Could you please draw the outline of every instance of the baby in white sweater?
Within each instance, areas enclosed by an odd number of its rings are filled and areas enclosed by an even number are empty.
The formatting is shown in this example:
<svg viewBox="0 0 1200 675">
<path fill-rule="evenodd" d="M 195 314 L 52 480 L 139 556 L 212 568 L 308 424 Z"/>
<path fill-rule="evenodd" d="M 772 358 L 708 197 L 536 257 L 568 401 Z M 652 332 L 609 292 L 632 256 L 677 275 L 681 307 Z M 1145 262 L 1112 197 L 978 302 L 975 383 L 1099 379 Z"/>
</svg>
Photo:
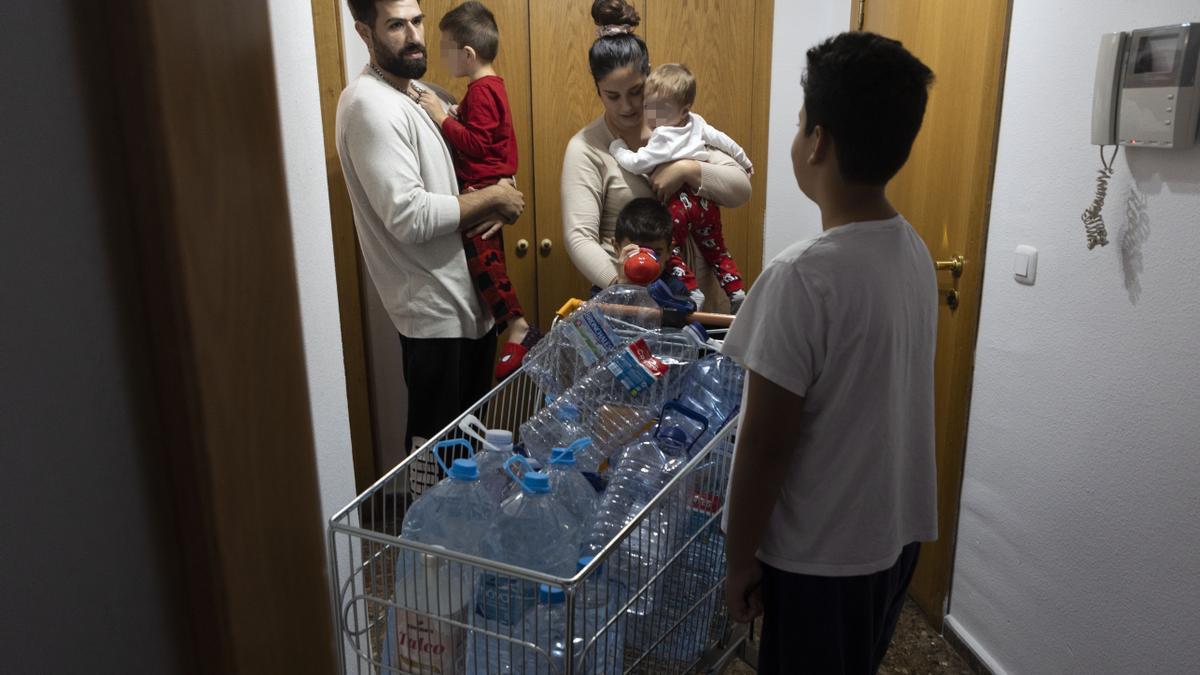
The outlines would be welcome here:
<svg viewBox="0 0 1200 675">
<path fill-rule="evenodd" d="M 696 79 L 686 66 L 679 64 L 665 64 L 655 69 L 647 78 L 644 90 L 644 116 L 651 135 L 646 145 L 634 153 L 621 139 L 614 140 L 608 149 L 625 171 L 648 175 L 660 164 L 683 159 L 708 161 L 708 146 L 723 151 L 740 164 L 749 174 L 753 174 L 753 166 L 743 149 L 726 134 L 708 124 L 698 115 L 691 112 L 696 93 Z M 745 297 L 744 285 L 735 263 L 724 243 L 719 206 L 697 196 L 692 186 L 685 186 L 665 204 L 671 213 L 674 247 L 682 246 L 689 235 L 693 238 L 706 262 L 713 270 L 730 300 L 732 310 L 736 312 Z"/>
</svg>

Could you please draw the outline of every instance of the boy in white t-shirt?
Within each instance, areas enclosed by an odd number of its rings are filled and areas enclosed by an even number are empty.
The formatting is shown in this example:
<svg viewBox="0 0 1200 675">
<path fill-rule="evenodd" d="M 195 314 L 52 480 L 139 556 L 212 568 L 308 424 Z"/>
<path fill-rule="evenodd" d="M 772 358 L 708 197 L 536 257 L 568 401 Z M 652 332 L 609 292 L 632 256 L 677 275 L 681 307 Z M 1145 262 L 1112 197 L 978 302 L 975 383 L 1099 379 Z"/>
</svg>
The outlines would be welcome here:
<svg viewBox="0 0 1200 675">
<path fill-rule="evenodd" d="M 684 159 L 709 161 L 708 146 L 726 153 L 752 175 L 754 167 L 745 152 L 731 137 L 707 123 L 703 118 L 690 111 L 696 96 L 696 79 L 687 66 L 680 64 L 665 64 L 654 69 L 646 79 L 644 87 L 644 120 L 651 133 L 646 145 L 634 152 L 619 138 L 610 143 L 610 152 L 623 170 L 648 176 L 661 164 Z M 732 312 L 736 314 L 745 297 L 742 277 L 725 243 L 719 205 L 697 195 L 698 186 L 684 186 L 665 203 L 671 214 L 673 247 L 683 248 L 690 235 L 705 261 L 711 268 L 729 299 Z"/>
<path fill-rule="evenodd" d="M 841 34 L 809 50 L 803 84 L 805 99 L 791 153 L 797 185 L 821 208 L 823 233 L 782 251 L 762 272 L 730 330 L 723 350 L 748 368 L 748 378 L 727 503 L 727 599 L 732 617 L 743 622 L 764 614 L 758 673 L 875 673 L 886 651 L 915 567 L 920 542 L 937 538 L 933 380 L 938 298 L 932 260 L 924 242 L 886 199 L 885 186 L 905 163 L 923 119 L 932 72 L 897 42 L 867 32 Z"/>
</svg>

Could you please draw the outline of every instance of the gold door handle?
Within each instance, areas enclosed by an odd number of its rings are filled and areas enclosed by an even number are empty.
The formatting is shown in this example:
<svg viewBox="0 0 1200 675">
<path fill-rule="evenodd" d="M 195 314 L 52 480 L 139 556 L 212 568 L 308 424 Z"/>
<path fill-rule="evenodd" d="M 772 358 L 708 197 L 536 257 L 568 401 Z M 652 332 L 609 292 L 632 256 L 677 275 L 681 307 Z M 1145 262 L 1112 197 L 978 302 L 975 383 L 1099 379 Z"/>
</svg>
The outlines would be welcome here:
<svg viewBox="0 0 1200 675">
<path fill-rule="evenodd" d="M 542 255 L 549 255 L 552 249 L 553 244 L 550 239 L 546 238 L 541 241 L 539 246 L 541 251 Z"/>
<path fill-rule="evenodd" d="M 515 254 L 519 257 L 525 256 L 529 249 L 529 241 L 525 239 L 521 239 L 516 242 L 515 249 Z"/>
<path fill-rule="evenodd" d="M 961 277 L 964 265 L 964 257 L 960 255 L 954 257 L 950 260 L 946 261 L 935 261 L 935 270 L 940 271 L 949 270 L 954 277 Z"/>
</svg>

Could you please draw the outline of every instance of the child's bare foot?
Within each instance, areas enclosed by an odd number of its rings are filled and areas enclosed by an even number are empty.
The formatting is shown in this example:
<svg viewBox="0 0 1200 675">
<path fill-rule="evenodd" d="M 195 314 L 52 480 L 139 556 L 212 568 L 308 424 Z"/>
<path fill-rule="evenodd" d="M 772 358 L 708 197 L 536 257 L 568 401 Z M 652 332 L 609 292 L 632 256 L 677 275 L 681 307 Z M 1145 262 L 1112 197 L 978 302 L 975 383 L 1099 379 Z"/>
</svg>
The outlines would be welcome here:
<svg viewBox="0 0 1200 675">
<path fill-rule="evenodd" d="M 507 342 L 520 344 L 525 338 L 530 328 L 529 324 L 524 317 L 517 317 L 509 323 L 508 337 Z"/>
</svg>

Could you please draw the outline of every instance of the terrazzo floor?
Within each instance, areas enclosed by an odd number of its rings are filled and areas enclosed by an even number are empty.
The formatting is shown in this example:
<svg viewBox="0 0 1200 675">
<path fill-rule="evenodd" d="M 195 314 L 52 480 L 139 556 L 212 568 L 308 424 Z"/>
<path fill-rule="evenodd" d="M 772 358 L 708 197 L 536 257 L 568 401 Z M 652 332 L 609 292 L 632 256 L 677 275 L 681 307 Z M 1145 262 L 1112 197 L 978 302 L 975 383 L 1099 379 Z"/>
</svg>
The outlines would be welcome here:
<svg viewBox="0 0 1200 675">
<path fill-rule="evenodd" d="M 907 601 L 888 652 L 879 671 L 878 675 L 970 675 L 971 671 L 967 664 L 938 633 L 934 631 L 914 603 Z M 752 675 L 757 672 L 753 667 L 738 659 L 723 671 L 722 675 Z M 755 653 L 755 644 L 748 651 Z"/>
</svg>

